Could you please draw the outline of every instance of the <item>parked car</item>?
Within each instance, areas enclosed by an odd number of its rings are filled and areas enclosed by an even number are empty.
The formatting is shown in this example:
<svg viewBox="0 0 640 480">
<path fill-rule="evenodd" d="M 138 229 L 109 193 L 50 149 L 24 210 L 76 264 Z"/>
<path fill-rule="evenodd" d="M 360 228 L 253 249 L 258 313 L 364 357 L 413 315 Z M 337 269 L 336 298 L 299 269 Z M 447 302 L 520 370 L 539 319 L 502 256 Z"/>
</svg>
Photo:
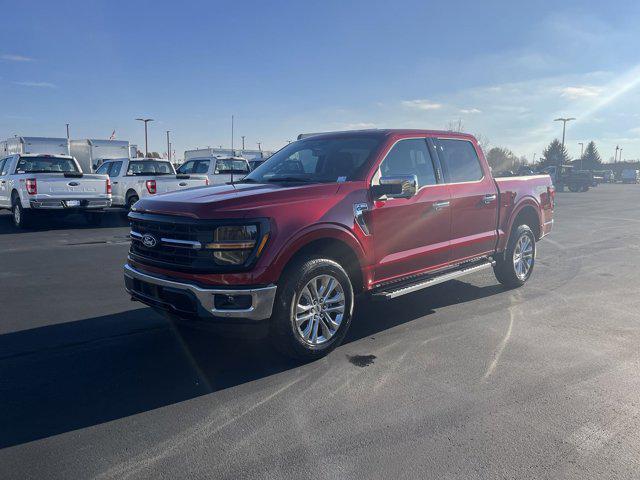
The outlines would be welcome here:
<svg viewBox="0 0 640 480">
<path fill-rule="evenodd" d="M 241 157 L 230 157 L 226 158 L 208 157 L 190 159 L 177 169 L 179 174 L 206 174 L 211 185 L 218 185 L 241 179 L 251 171 L 248 161 Z"/>
<path fill-rule="evenodd" d="M 68 155 L 16 154 L 0 159 L 0 209 L 12 209 L 12 216 L 15 226 L 22 228 L 29 225 L 34 218 L 36 212 L 45 212 L 50 215 L 62 213 L 66 214 L 79 212 L 83 213 L 90 224 L 97 224 L 101 222 L 103 209 L 111 206 L 111 185 L 108 175 L 84 174 L 76 160 Z"/>
<path fill-rule="evenodd" d="M 139 158 L 133 159 L 123 158 L 107 160 L 99 167 L 96 173 L 109 175 L 112 185 L 113 205 L 124 207 L 128 209 L 142 197 L 175 191 L 189 188 L 205 186 L 209 184 L 206 175 L 190 175 L 176 174 L 176 170 L 169 161 L 150 158 Z"/>
<path fill-rule="evenodd" d="M 587 192 L 593 185 L 593 177 L 591 173 L 587 171 L 577 169 L 570 165 L 564 165 L 560 166 L 548 166 L 541 170 L 541 173 L 549 174 L 557 191 L 563 191 L 565 186 L 572 192 Z"/>
<path fill-rule="evenodd" d="M 191 320 L 214 323 L 268 322 L 269 335 L 277 348 L 295 358 L 318 358 L 337 346 L 345 337 L 353 315 L 355 294 L 366 294 L 377 300 L 387 300 L 492 267 L 499 282 L 509 287 L 520 287 L 530 278 L 535 263 L 536 241 L 549 233 L 553 225 L 554 189 L 549 175 L 494 179 L 475 137 L 466 134 L 415 130 L 379 130 L 364 132 L 344 132 L 312 136 L 289 144 L 238 183 L 141 199 L 129 215 L 132 241 L 124 273 L 125 287 L 131 297 L 169 315 L 174 321 Z"/>
<path fill-rule="evenodd" d="M 635 169 L 624 169 L 621 173 L 621 179 L 622 183 L 635 184 L 639 183 L 640 179 L 640 171 Z"/>
</svg>

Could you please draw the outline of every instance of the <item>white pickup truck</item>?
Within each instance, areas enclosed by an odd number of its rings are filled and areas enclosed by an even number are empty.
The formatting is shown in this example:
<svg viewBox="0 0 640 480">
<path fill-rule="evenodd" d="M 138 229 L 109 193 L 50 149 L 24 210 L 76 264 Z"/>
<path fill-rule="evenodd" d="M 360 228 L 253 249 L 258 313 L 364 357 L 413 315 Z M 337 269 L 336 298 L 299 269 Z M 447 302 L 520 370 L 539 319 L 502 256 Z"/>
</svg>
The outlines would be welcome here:
<svg viewBox="0 0 640 480">
<path fill-rule="evenodd" d="M 108 176 L 95 174 L 84 174 L 76 160 L 72 157 L 65 155 L 28 154 L 16 154 L 0 159 L 0 209 L 11 209 L 14 224 L 19 228 L 27 226 L 37 211 L 46 211 L 50 213 L 69 213 L 82 212 L 90 224 L 98 224 L 102 219 L 102 210 L 111 206 L 111 184 Z"/>
<path fill-rule="evenodd" d="M 206 175 L 199 175 L 177 174 L 172 164 L 165 160 L 149 158 L 131 159 L 124 158 L 106 160 L 95 173 L 108 175 L 111 180 L 112 188 L 113 205 L 126 207 L 128 209 L 141 198 L 146 196 L 171 192 L 177 190 L 210 185 Z"/>
<path fill-rule="evenodd" d="M 211 185 L 220 185 L 239 180 L 248 174 L 251 170 L 249 163 L 246 159 L 239 157 L 220 158 L 213 156 L 203 157 L 191 158 L 179 167 L 177 171 L 180 174 L 203 174 L 207 176 Z"/>
</svg>

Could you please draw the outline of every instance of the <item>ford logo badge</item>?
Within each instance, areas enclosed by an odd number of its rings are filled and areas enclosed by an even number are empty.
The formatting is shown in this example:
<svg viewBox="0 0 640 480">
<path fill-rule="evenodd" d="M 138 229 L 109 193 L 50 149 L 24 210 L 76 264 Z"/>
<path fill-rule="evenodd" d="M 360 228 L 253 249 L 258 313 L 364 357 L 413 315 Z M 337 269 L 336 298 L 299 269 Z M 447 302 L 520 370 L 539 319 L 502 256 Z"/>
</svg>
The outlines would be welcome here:
<svg viewBox="0 0 640 480">
<path fill-rule="evenodd" d="M 144 246 L 148 248 L 152 248 L 156 246 L 157 244 L 157 240 L 153 235 L 149 234 L 144 234 L 142 237 L 142 242 Z"/>
<path fill-rule="evenodd" d="M 68 185 L 74 187 L 79 185 L 79 183 L 77 182 L 69 182 Z"/>
</svg>

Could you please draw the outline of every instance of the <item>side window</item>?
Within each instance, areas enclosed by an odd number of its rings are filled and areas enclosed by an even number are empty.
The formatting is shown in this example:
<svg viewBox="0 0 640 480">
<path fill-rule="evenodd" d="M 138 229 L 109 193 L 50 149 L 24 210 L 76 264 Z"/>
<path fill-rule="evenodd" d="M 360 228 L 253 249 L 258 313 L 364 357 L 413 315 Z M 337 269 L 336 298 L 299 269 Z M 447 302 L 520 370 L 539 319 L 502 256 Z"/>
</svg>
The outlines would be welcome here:
<svg viewBox="0 0 640 480">
<path fill-rule="evenodd" d="M 107 174 L 108 176 L 109 169 L 111 165 L 111 163 L 109 162 L 105 162 L 96 170 L 96 174 Z"/>
<path fill-rule="evenodd" d="M 418 179 L 418 188 L 427 185 L 432 185 L 437 183 L 434 166 L 431 156 L 426 143 L 426 139 L 408 139 L 397 142 L 387 155 L 381 165 L 378 176 L 407 175 L 415 174 Z"/>
<path fill-rule="evenodd" d="M 0 176 L 3 176 L 7 173 L 3 170 L 5 170 L 5 164 L 7 163 L 7 159 L 4 159 L 0 160 Z"/>
<path fill-rule="evenodd" d="M 204 160 L 202 161 L 198 161 L 193 169 L 192 173 L 199 174 L 205 174 L 208 172 L 209 166 L 209 162 L 208 160 Z"/>
<path fill-rule="evenodd" d="M 180 174 L 189 174 L 194 173 L 195 161 L 188 161 L 182 165 L 177 169 L 177 173 Z"/>
<path fill-rule="evenodd" d="M 477 181 L 483 179 L 483 172 L 475 149 L 472 143 L 466 140 L 444 139 L 436 140 L 438 152 L 445 174 L 448 183 L 453 183 Z"/>
<path fill-rule="evenodd" d="M 109 175 L 113 177 L 118 177 L 120 173 L 122 167 L 122 163 L 123 162 L 119 161 L 117 162 L 113 162 L 112 165 Z"/>
</svg>

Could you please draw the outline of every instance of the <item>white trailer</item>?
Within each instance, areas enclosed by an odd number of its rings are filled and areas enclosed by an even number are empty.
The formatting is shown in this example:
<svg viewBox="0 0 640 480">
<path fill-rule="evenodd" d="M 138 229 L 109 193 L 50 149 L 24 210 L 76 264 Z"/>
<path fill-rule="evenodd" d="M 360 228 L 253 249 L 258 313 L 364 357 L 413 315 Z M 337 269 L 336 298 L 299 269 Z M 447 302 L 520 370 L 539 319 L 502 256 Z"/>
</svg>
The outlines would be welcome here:
<svg viewBox="0 0 640 480">
<path fill-rule="evenodd" d="M 67 138 L 41 137 L 12 137 L 0 142 L 0 158 L 16 154 L 39 154 L 62 155 L 69 155 L 69 146 Z"/>
<path fill-rule="evenodd" d="M 246 149 L 235 149 L 233 152 L 231 149 L 217 148 L 205 148 L 201 149 L 187 150 L 184 153 L 184 160 L 185 162 L 191 159 L 202 158 L 223 158 L 240 157 L 249 161 L 254 160 L 266 159 L 271 156 L 273 152 L 269 151 Z"/>
<path fill-rule="evenodd" d="M 88 173 L 95 171 L 106 159 L 126 159 L 130 157 L 130 145 L 128 141 L 114 140 L 84 139 L 70 140 L 70 153 L 78 162 L 81 166 L 83 171 Z"/>
</svg>

